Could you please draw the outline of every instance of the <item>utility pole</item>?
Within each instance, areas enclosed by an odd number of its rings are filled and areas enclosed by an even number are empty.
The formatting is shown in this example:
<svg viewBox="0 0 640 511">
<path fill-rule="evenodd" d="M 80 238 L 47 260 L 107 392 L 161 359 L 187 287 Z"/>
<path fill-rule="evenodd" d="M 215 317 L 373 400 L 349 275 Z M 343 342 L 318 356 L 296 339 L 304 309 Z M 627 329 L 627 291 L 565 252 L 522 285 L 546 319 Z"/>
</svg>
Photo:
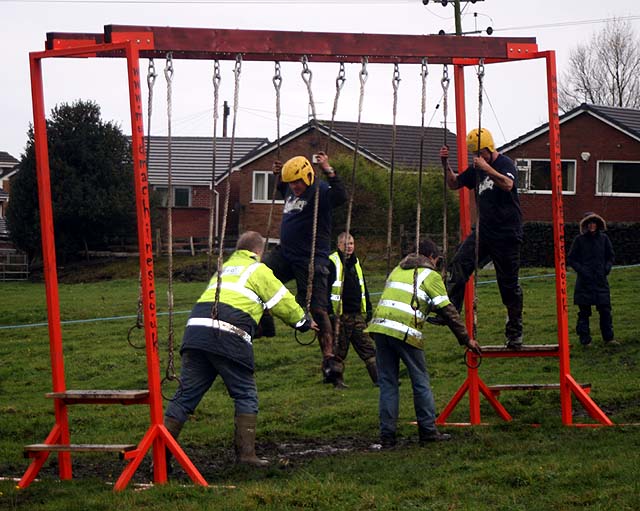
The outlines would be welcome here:
<svg viewBox="0 0 640 511">
<path fill-rule="evenodd" d="M 455 28 L 455 32 L 458 36 L 462 34 L 461 17 L 460 0 L 454 0 L 454 6 Z"/>
</svg>

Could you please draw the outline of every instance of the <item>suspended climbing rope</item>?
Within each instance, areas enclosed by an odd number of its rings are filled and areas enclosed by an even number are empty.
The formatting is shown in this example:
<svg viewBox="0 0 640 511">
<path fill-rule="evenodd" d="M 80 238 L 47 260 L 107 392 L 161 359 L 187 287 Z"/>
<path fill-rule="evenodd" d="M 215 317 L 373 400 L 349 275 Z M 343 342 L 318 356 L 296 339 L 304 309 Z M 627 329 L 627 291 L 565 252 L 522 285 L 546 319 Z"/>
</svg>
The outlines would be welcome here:
<svg viewBox="0 0 640 511">
<path fill-rule="evenodd" d="M 167 339 L 168 353 L 168 358 L 165 376 L 161 383 L 161 387 L 165 382 L 172 381 L 177 381 L 181 389 L 181 383 L 175 372 L 174 357 L 174 328 L 173 324 L 174 316 L 173 273 L 173 224 L 172 220 L 173 198 L 172 167 L 172 82 L 174 73 L 172 53 L 167 53 L 164 73 L 167 85 L 167 179 L 167 218 L 168 266 L 167 270 L 168 274 L 167 296 L 168 306 L 168 335 Z"/>
<path fill-rule="evenodd" d="M 352 165 L 351 182 L 345 228 L 345 250 L 351 235 L 351 223 L 357 171 L 358 156 L 360 141 L 361 121 L 365 92 L 365 85 L 368 78 L 368 72 L 367 67 L 368 61 L 367 57 L 363 57 L 361 69 L 359 73 L 360 89 L 358 108 L 358 114 L 356 126 L 356 131 Z M 341 269 L 342 274 L 336 276 L 340 283 L 339 288 L 339 310 L 334 311 L 335 315 L 334 335 L 337 339 L 340 333 L 341 325 L 340 317 L 342 312 L 342 302 L 344 286 L 344 276 L 347 256 L 345 251 L 341 255 L 342 262 Z M 332 126 L 333 124 L 333 118 L 337 110 L 337 102 L 340 91 L 344 81 L 339 85 L 340 73 L 336 82 L 336 94 L 332 118 Z M 341 65 L 341 72 L 344 68 Z M 328 147 L 329 141 L 326 142 Z"/>
<path fill-rule="evenodd" d="M 310 315 L 313 287 L 313 283 L 315 272 L 315 255 L 317 239 L 317 228 L 319 211 L 320 191 L 319 181 L 315 175 L 313 184 L 314 192 L 313 191 L 314 202 L 313 217 L 311 250 L 308 271 L 307 285 L 305 301 L 305 313 Z M 308 66 L 308 58 L 305 54 L 301 60 L 303 68 L 301 72 L 301 77 L 307 88 L 309 105 L 312 118 L 312 123 L 316 136 L 318 132 L 316 110 L 312 89 L 312 79 L 313 75 Z M 317 336 L 315 332 L 312 338 L 309 342 L 304 342 L 300 341 L 297 329 L 294 333 L 297 343 L 304 345 L 310 345 L 315 341 Z"/>
<path fill-rule="evenodd" d="M 207 268 L 207 272 L 209 279 L 212 275 L 213 259 L 213 249 L 215 233 L 214 231 L 215 219 L 215 214 L 217 207 L 215 199 L 216 195 L 215 183 L 216 179 L 217 153 L 217 131 L 219 99 L 219 90 L 221 81 L 220 68 L 220 63 L 215 59 L 212 80 L 214 92 L 213 105 L 213 126 L 212 149 L 212 169 L 210 186 L 209 213 L 208 253 Z"/>
<path fill-rule="evenodd" d="M 421 89 L 421 131 L 419 155 L 419 163 L 418 182 L 416 202 L 416 220 L 415 253 L 416 257 L 420 254 L 419 250 L 421 226 L 422 192 L 424 164 L 424 150 L 426 134 L 425 122 L 426 108 L 426 91 L 428 72 L 428 63 L 427 58 L 423 58 L 421 64 L 421 72 L 420 72 L 422 88 Z M 411 301 L 411 306 L 414 312 L 414 323 L 416 328 L 419 328 L 420 321 L 418 319 L 419 311 L 418 284 L 418 267 L 416 264 L 413 274 L 413 293 Z"/>
<path fill-rule="evenodd" d="M 476 210 L 475 229 L 475 254 L 474 277 L 473 314 L 473 325 L 472 338 L 477 340 L 477 325 L 478 321 L 477 314 L 478 299 L 477 294 L 477 289 L 479 265 L 480 229 L 480 216 L 479 197 L 480 177 L 478 169 L 475 169 L 475 206 Z M 477 157 L 480 157 L 481 145 L 482 121 L 483 91 L 484 67 L 484 59 L 480 59 L 477 72 L 478 82 L 478 136 Z"/>
<path fill-rule="evenodd" d="M 240 77 L 242 64 L 242 58 L 239 53 L 236 57 L 234 69 L 234 89 L 233 112 L 232 128 L 230 144 L 228 173 L 226 181 L 226 190 L 222 216 L 222 221 L 221 230 L 219 238 L 219 247 L 216 271 L 217 278 L 215 296 L 211 314 L 214 321 L 218 320 L 218 310 L 222 280 L 222 270 L 224 255 L 224 246 L 227 220 L 231 190 L 231 175 L 234 159 L 234 153 L 235 137 L 237 122 L 237 117 L 239 98 Z"/>
<path fill-rule="evenodd" d="M 394 181 L 395 161 L 397 131 L 396 121 L 397 113 L 398 90 L 400 82 L 400 78 L 399 65 L 395 62 L 392 81 L 393 93 L 393 101 L 392 114 L 393 118 L 392 127 L 391 157 L 389 179 L 389 203 L 388 212 L 387 235 L 386 257 L 387 271 L 388 276 L 391 269 L 391 250 L 393 226 L 392 227 L 393 219 Z"/>
<path fill-rule="evenodd" d="M 151 126 L 153 103 L 153 90 L 157 75 L 153 58 L 151 58 L 148 65 L 147 80 L 148 91 L 147 120 L 146 155 L 146 162 L 148 168 L 150 159 L 151 135 Z M 132 348 L 139 349 L 144 349 L 145 345 L 137 345 L 133 342 L 131 337 L 134 330 L 139 330 L 143 328 L 143 310 L 142 287 L 142 275 L 139 271 L 137 309 L 136 318 L 136 322 L 133 326 L 129 328 L 127 335 L 127 341 Z"/>
<path fill-rule="evenodd" d="M 448 247 L 448 214 L 447 185 L 448 157 L 442 157 L 441 160 L 443 171 L 443 197 L 442 195 L 443 211 L 442 250 L 443 254 L 441 268 L 441 274 L 446 283 L 447 269 Z M 448 148 L 448 129 L 447 125 L 448 109 L 448 90 L 450 82 L 446 63 L 443 67 L 443 75 L 441 80 L 441 84 L 443 93 L 442 99 L 443 111 L 443 145 Z"/>
<path fill-rule="evenodd" d="M 281 163 L 280 117 L 281 119 L 281 94 L 280 96 L 282 82 L 281 65 L 279 61 L 276 61 L 274 65 L 274 74 L 272 81 L 275 92 L 275 104 L 276 126 L 276 160 Z M 274 179 L 271 197 L 271 203 L 269 211 L 265 239 L 263 250 L 263 254 L 267 252 L 268 247 L 276 198 L 278 193 L 278 180 Z"/>
</svg>

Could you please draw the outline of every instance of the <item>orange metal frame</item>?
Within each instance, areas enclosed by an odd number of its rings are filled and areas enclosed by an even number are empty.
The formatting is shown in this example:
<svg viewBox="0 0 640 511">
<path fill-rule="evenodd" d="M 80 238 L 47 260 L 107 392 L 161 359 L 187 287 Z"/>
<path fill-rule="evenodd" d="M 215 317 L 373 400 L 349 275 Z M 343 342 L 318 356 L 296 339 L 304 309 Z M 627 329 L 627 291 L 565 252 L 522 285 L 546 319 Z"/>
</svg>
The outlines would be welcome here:
<svg viewBox="0 0 640 511">
<path fill-rule="evenodd" d="M 125 488 L 148 450 L 152 448 L 155 483 L 166 483 L 165 447 L 169 448 L 196 484 L 208 484 L 163 425 L 163 416 L 158 348 L 156 302 L 147 170 L 145 152 L 139 58 L 162 57 L 172 51 L 174 59 L 210 59 L 233 60 L 240 53 L 244 60 L 298 61 L 305 54 L 311 62 L 359 62 L 363 56 L 376 63 L 420 63 L 425 56 L 431 64 L 454 64 L 456 102 L 458 162 L 461 167 L 467 166 L 467 151 L 465 141 L 464 66 L 477 64 L 482 57 L 486 63 L 546 58 L 551 157 L 558 328 L 562 412 L 563 424 L 571 424 L 571 393 L 575 394 L 592 416 L 604 424 L 612 424 L 570 375 L 567 321 L 567 301 L 564 253 L 564 231 L 561 190 L 560 149 L 555 56 L 553 51 L 539 52 L 534 38 L 511 38 L 321 33 L 117 26 L 105 26 L 105 34 L 47 33 L 46 51 L 30 53 L 31 80 L 36 157 L 50 346 L 53 392 L 62 392 L 66 389 L 60 317 L 47 136 L 43 88 L 42 61 L 48 58 L 124 57 L 127 61 L 138 234 L 139 262 L 141 270 L 150 414 L 150 426 L 135 450 L 124 455 L 129 462 L 116 482 L 115 491 Z M 480 423 L 479 392 L 483 393 L 505 421 L 511 418 L 481 380 L 476 369 L 469 369 L 467 379 L 440 417 L 442 423 L 468 390 L 472 425 Z M 55 424 L 45 442 L 52 444 L 69 444 L 68 414 L 64 400 L 55 399 Z M 50 454 L 45 451 L 36 455 L 19 484 L 22 489 L 31 483 Z M 469 194 L 461 191 L 461 232 L 464 236 L 470 232 Z M 60 479 L 72 478 L 70 452 L 58 452 Z M 467 306 L 472 302 L 473 289 L 469 284 L 465 295 Z"/>
</svg>

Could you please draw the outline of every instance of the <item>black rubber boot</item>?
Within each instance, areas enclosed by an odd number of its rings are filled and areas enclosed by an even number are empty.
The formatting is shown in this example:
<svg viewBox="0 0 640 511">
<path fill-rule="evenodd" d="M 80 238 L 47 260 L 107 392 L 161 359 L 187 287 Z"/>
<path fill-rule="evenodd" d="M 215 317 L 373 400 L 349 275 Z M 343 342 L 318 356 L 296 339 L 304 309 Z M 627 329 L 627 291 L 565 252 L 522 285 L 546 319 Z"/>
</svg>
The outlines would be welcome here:
<svg viewBox="0 0 640 511">
<path fill-rule="evenodd" d="M 236 459 L 237 463 L 249 465 L 262 468 L 266 467 L 270 464 L 268 460 L 256 457 L 255 447 L 257 415 L 253 414 L 240 414 L 235 416 L 235 443 Z"/>
</svg>

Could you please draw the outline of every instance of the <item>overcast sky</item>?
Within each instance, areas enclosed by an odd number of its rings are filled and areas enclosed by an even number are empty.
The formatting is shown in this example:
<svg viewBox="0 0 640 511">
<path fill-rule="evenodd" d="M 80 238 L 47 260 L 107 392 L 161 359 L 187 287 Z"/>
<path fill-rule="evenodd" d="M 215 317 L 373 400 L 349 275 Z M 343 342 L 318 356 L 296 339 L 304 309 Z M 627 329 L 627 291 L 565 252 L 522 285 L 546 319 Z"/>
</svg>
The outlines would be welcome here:
<svg viewBox="0 0 640 511">
<path fill-rule="evenodd" d="M 432 1 L 425 7 L 420 0 L 358 0 L 292 1 L 284 0 L 112 1 L 60 1 L 0 0 L 0 43 L 4 49 L 0 85 L 0 149 L 19 158 L 25 146 L 28 126 L 32 119 L 28 52 L 43 50 L 47 32 L 101 32 L 107 24 L 368 33 L 433 34 L 441 30 L 454 32 L 453 7 Z M 566 67 L 570 50 L 604 27 L 606 18 L 626 17 L 640 35 L 640 2 L 636 0 L 483 0 L 463 8 L 463 31 L 493 27 L 495 36 L 536 36 L 539 50 L 556 50 L 559 75 Z M 499 146 L 547 121 L 546 77 L 543 60 L 486 66 L 485 88 L 487 96 L 483 109 L 483 126 L 490 128 Z M 44 66 L 46 112 L 61 102 L 71 102 L 79 98 L 95 100 L 101 106 L 104 119 L 119 122 L 127 135 L 130 131 L 125 61 L 121 59 L 46 59 Z M 213 123 L 212 62 L 175 60 L 172 102 L 172 134 L 187 136 L 211 136 Z M 244 62 L 242 67 L 236 135 L 275 138 L 275 96 L 272 83 L 273 63 Z M 366 122 L 392 123 L 392 65 L 372 65 L 369 69 L 362 118 Z M 308 96 L 300 75 L 301 63 L 283 63 L 281 133 L 286 133 L 307 121 Z M 420 126 L 420 66 L 401 65 L 397 123 Z M 311 64 L 314 96 L 318 118 L 330 119 L 338 64 Z M 341 95 L 337 120 L 357 121 L 360 64 L 347 64 L 347 80 Z M 163 74 L 164 60 L 155 60 L 159 75 L 154 91 L 153 135 L 167 134 L 166 87 Z M 430 65 L 426 121 L 432 126 L 442 125 L 442 111 L 435 106 L 440 102 L 442 66 Z M 477 80 L 472 69 L 466 70 L 468 128 L 477 123 Z M 222 61 L 221 100 L 233 101 L 233 62 Z M 454 132 L 453 83 L 450 88 L 449 126 Z M 146 74 L 147 60 L 143 60 L 140 67 Z"/>
</svg>

